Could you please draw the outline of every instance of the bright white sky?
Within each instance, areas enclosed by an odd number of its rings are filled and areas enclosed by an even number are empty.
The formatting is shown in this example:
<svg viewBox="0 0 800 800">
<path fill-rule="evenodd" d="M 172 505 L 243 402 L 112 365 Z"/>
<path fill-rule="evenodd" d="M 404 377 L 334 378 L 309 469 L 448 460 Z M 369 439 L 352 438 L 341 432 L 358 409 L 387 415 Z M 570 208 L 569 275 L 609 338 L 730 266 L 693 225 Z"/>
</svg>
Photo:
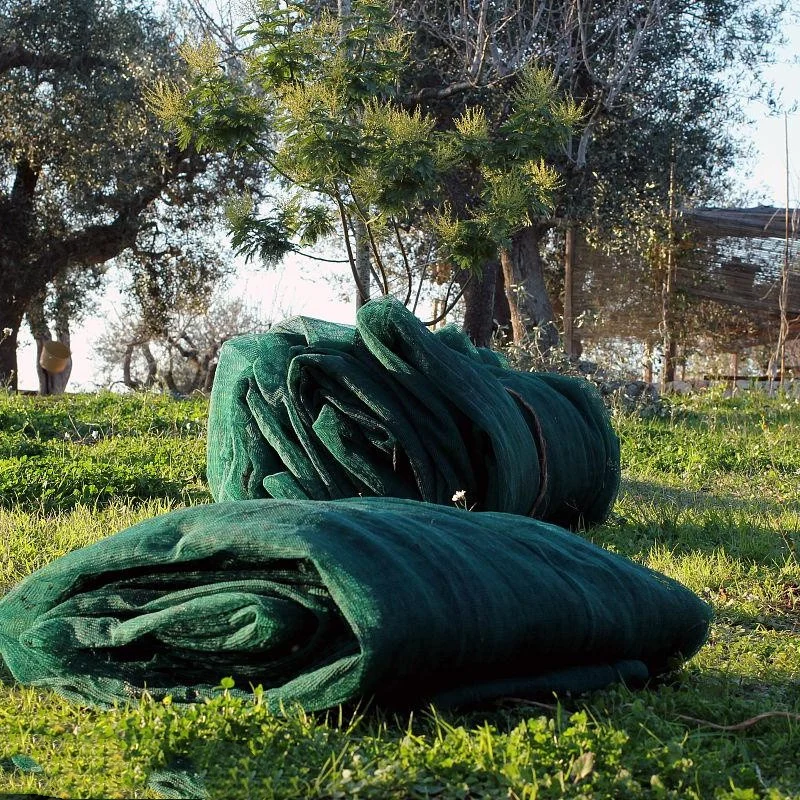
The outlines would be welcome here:
<svg viewBox="0 0 800 800">
<path fill-rule="evenodd" d="M 753 142 L 755 161 L 751 169 L 743 173 L 740 178 L 744 188 L 758 194 L 756 199 L 766 204 L 782 207 L 786 202 L 785 130 L 783 114 L 769 115 L 764 103 L 751 103 L 745 110 L 754 122 L 740 131 L 743 140 Z M 764 70 L 764 77 L 780 94 L 779 98 L 782 108 L 788 111 L 789 178 L 790 204 L 797 205 L 800 197 L 800 5 L 794 11 L 792 21 L 784 26 L 786 44 L 779 52 L 775 63 Z"/>
<path fill-rule="evenodd" d="M 230 291 L 246 298 L 263 319 L 276 322 L 285 317 L 300 314 L 341 322 L 353 322 L 355 306 L 338 298 L 337 286 L 327 278 L 333 270 L 346 269 L 346 265 L 316 266 L 305 258 L 292 257 L 280 268 L 270 271 L 243 269 Z M 755 160 L 749 168 L 744 168 L 740 177 L 742 188 L 754 202 L 782 207 L 786 200 L 786 175 L 784 135 L 784 119 L 782 115 L 770 116 L 764 105 L 753 103 L 746 110 L 754 122 L 741 130 L 740 136 L 753 144 Z M 789 147 L 790 205 L 800 205 L 800 44 L 800 20 L 797 13 L 793 22 L 784 28 L 788 44 L 779 52 L 776 63 L 765 71 L 767 79 L 780 91 L 782 107 L 794 111 L 789 116 Z M 93 357 L 94 342 L 102 332 L 106 322 L 122 312 L 119 291 L 112 286 L 101 299 L 96 314 L 83 321 L 73 335 L 73 370 L 69 388 L 73 391 L 99 389 Z M 19 364 L 21 389 L 36 389 L 35 349 L 26 327 L 20 333 Z"/>
</svg>

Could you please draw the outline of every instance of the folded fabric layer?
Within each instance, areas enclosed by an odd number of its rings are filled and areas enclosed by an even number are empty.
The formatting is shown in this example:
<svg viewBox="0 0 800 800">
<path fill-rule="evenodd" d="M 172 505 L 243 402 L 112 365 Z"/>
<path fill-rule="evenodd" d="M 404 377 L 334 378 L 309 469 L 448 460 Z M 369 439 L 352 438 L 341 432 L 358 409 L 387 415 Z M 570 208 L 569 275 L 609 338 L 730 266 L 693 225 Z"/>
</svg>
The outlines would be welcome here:
<svg viewBox="0 0 800 800">
<path fill-rule="evenodd" d="M 474 347 L 463 333 L 451 327 L 432 333 L 398 301 L 388 298 L 370 302 L 359 310 L 355 327 L 298 317 L 277 325 L 266 334 L 237 337 L 221 349 L 211 397 L 208 430 L 208 480 L 215 499 L 300 498 L 322 500 L 364 496 L 394 496 L 450 505 L 455 492 L 463 491 L 465 504 L 476 509 L 529 515 L 570 526 L 595 523 L 605 519 L 615 499 L 619 481 L 619 445 L 598 392 L 586 380 L 558 375 L 523 373 L 509 369 L 496 353 Z"/>
<path fill-rule="evenodd" d="M 710 607 L 678 583 L 550 524 L 506 514 L 470 512 L 402 499 L 366 498 L 331 502 L 276 500 L 229 502 L 189 508 L 154 518 L 59 559 L 30 575 L 0 601 L 0 653 L 18 682 L 52 688 L 72 699 L 104 706 L 138 696 L 145 687 L 155 698 L 169 694 L 179 703 L 210 694 L 223 677 L 232 676 L 240 689 L 262 684 L 271 707 L 296 701 L 312 711 L 372 695 L 390 705 L 474 702 L 499 696 L 597 688 L 618 679 L 645 679 L 692 655 L 704 641 L 710 620 Z"/>
</svg>

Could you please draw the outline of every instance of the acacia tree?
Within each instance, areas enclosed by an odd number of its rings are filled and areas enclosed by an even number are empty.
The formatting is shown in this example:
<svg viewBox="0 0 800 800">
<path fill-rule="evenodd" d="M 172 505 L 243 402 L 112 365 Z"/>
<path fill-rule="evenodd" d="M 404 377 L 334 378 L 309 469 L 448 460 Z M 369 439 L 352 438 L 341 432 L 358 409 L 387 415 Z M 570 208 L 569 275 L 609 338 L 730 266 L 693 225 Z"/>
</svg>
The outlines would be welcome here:
<svg viewBox="0 0 800 800">
<path fill-rule="evenodd" d="M 68 312 L 82 298 L 68 284 L 80 289 L 79 276 L 96 275 L 98 266 L 129 249 L 159 257 L 177 254 L 193 236 L 191 214 L 207 219 L 224 183 L 232 178 L 226 164 L 216 159 L 212 169 L 208 158 L 189 147 L 181 148 L 166 136 L 156 118 L 146 110 L 142 95 L 144 85 L 157 74 L 179 76 L 181 64 L 176 51 L 176 30 L 147 8 L 113 0 L 70 0 L 57 4 L 36 0 L 0 0 L 0 327 L 11 332 L 0 341 L 0 383 L 16 387 L 16 336 L 27 311 L 38 343 L 48 336 L 68 337 Z M 54 331 L 50 331 L 44 314 L 62 299 Z"/>
<path fill-rule="evenodd" d="M 581 111 L 568 99 L 559 101 L 548 72 L 531 68 L 521 73 L 509 100 L 509 111 L 500 126 L 491 126 L 482 107 L 466 107 L 447 130 L 437 129 L 435 118 L 398 101 L 400 78 L 407 65 L 406 38 L 377 7 L 354 5 L 352 22 L 344 27 L 332 13 L 313 13 L 303 4 L 261 5 L 258 17 L 239 32 L 249 40 L 244 79 L 222 68 L 220 51 L 208 41 L 186 54 L 194 78 L 188 92 L 165 82 L 153 93 L 153 105 L 178 132 L 181 146 L 224 147 L 264 162 L 286 189 L 286 199 L 265 217 L 253 203 L 237 203 L 228 207 L 235 247 L 247 254 L 275 260 L 297 246 L 340 231 L 355 282 L 364 296 L 353 245 L 355 221 L 365 225 L 377 284 L 385 294 L 391 290 L 384 256 L 387 246 L 399 252 L 407 280 L 400 296 L 410 301 L 414 268 L 404 236 L 423 225 L 435 229 L 442 246 L 440 256 L 466 272 L 477 272 L 488 258 L 510 249 L 515 232 L 548 208 L 559 178 L 543 161 L 544 154 L 567 135 Z"/>
</svg>

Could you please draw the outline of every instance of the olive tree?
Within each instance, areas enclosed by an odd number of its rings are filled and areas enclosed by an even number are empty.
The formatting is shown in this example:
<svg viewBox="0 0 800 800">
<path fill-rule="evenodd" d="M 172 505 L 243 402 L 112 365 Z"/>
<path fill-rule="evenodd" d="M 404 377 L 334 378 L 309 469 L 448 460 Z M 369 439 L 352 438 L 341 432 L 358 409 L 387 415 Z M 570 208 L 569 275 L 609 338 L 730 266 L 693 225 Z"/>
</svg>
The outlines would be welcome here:
<svg viewBox="0 0 800 800">
<path fill-rule="evenodd" d="M 180 80 L 182 65 L 176 48 L 182 34 L 166 17 L 147 7 L 114 0 L 67 0 L 58 4 L 37 0 L 0 0 L 0 328 L 11 332 L 0 341 L 0 384 L 16 387 L 17 336 L 26 313 L 40 348 L 45 338 L 68 339 L 69 312 L 79 304 L 84 283 L 96 279 L 105 263 L 125 252 L 134 255 L 130 264 L 163 263 L 165 259 L 180 260 L 186 270 L 208 269 L 214 258 L 180 258 L 189 248 L 199 253 L 197 232 L 215 215 L 220 194 L 235 178 L 227 163 L 174 142 L 145 104 L 142 93 L 158 74 Z"/>
</svg>

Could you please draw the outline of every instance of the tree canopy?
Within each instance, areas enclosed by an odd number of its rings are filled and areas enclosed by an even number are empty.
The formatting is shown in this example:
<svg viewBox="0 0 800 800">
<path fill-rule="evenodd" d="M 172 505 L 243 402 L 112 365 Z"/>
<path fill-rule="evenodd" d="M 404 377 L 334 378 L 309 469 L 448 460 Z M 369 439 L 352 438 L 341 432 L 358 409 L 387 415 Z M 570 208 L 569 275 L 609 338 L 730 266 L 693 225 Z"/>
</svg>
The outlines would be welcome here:
<svg viewBox="0 0 800 800">
<path fill-rule="evenodd" d="M 559 176 L 543 160 L 553 146 L 565 141 L 581 111 L 568 97 L 558 97 L 549 72 L 531 67 L 520 72 L 508 99 L 508 109 L 499 125 L 492 125 L 480 105 L 468 106 L 445 127 L 400 94 L 403 73 L 408 67 L 408 37 L 378 5 L 354 4 L 349 22 L 299 3 L 261 3 L 257 17 L 239 31 L 247 41 L 244 76 L 223 68 L 222 54 L 208 41 L 185 53 L 194 77 L 188 91 L 164 81 L 153 95 L 153 104 L 178 133 L 181 146 L 224 147 L 264 162 L 286 190 L 285 200 L 266 215 L 247 202 L 230 206 L 234 243 L 242 253 L 269 259 L 278 257 L 300 244 L 340 231 L 355 279 L 359 278 L 352 245 L 354 221 L 366 225 L 378 285 L 385 294 L 390 291 L 385 248 L 401 252 L 407 280 L 401 294 L 408 303 L 413 289 L 405 235 L 422 226 L 437 233 L 441 259 L 473 273 L 510 242 L 513 233 L 550 207 Z"/>
<path fill-rule="evenodd" d="M 34 308 L 33 317 L 40 320 L 45 298 L 68 275 L 85 275 L 126 250 L 132 256 L 129 265 L 140 267 L 139 286 L 161 266 L 172 268 L 172 274 L 199 285 L 216 266 L 213 258 L 189 258 L 189 252 L 204 252 L 199 231 L 214 214 L 223 181 L 231 176 L 226 163 L 175 143 L 145 106 L 142 95 L 146 84 L 165 74 L 179 79 L 181 67 L 176 44 L 182 33 L 146 6 L 108 0 L 69 0 L 56 4 L 38 0 L 0 0 L 0 327 L 12 331 L 0 344 L 0 382 L 16 386 L 16 338 L 25 313 Z"/>
<path fill-rule="evenodd" d="M 393 0 L 393 10 L 414 34 L 412 68 L 405 75 L 405 93 L 422 101 L 426 111 L 440 120 L 459 114 L 465 105 L 479 102 L 502 113 L 505 94 L 523 66 L 532 62 L 551 71 L 558 89 L 570 94 L 586 111 L 566 146 L 549 157 L 564 179 L 554 218 L 536 220 L 535 231 L 519 232 L 517 275 L 528 295 L 541 295 L 545 290 L 538 251 L 544 239 L 540 232 L 559 220 L 563 229 L 576 222 L 595 241 L 629 236 L 649 210 L 666 207 L 671 162 L 683 199 L 706 198 L 723 190 L 737 152 L 734 129 L 744 97 L 763 91 L 758 76 L 777 37 L 782 3 L 757 0 L 663 0 L 595 2 L 591 0 L 544 0 L 534 3 L 483 0 L 459 5 L 445 0 Z M 531 302 L 531 322 L 540 323 L 553 311 L 541 297 L 537 307 Z"/>
<path fill-rule="evenodd" d="M 551 0 L 531 5 L 490 0 L 455 5 L 445 0 L 395 0 L 391 19 L 407 36 L 380 28 L 380 9 L 369 4 L 353 5 L 353 25 L 344 29 L 327 2 L 260 3 L 257 18 L 240 30 L 248 71 L 244 84 L 236 82 L 207 45 L 190 57 L 199 69 L 183 110 L 173 102 L 170 119 L 188 137 L 219 136 L 223 127 L 233 146 L 285 159 L 273 166 L 294 184 L 307 165 L 351 175 L 349 184 L 336 187 L 348 219 L 369 219 L 375 232 L 371 246 L 381 245 L 381 208 L 393 205 L 389 220 L 410 231 L 412 218 L 442 245 L 441 257 L 468 270 L 453 270 L 462 280 L 482 269 L 493 296 L 497 257 L 502 262 L 509 305 L 519 310 L 514 335 L 523 335 L 523 323 L 550 324 L 554 314 L 542 273 L 540 253 L 546 227 L 577 223 L 595 240 L 609 241 L 666 202 L 671 163 L 679 177 L 681 197 L 707 197 L 720 189 L 737 153 L 730 123 L 738 117 L 735 71 L 747 67 L 755 90 L 758 72 L 776 35 L 771 22 L 781 5 L 727 0 L 592 3 Z M 519 92 L 534 73 L 548 76 L 548 92 L 572 103 L 571 134 L 549 137 L 532 135 L 530 108 L 519 114 Z M 258 220 L 247 206 L 237 206 L 237 245 L 261 243 L 264 255 L 279 254 L 286 245 L 287 222 L 294 222 L 299 241 L 307 230 L 294 199 L 289 211 Z M 550 182 L 544 205 L 522 191 L 537 181 L 512 169 L 492 173 L 492 165 L 527 161 L 509 131 L 523 117 L 537 157 L 558 168 L 561 188 Z M 391 107 L 405 127 L 406 140 L 382 128 L 384 161 L 376 160 L 375 138 L 368 140 L 355 121 L 374 121 L 380 107 Z M 461 142 L 449 155 L 459 159 L 459 169 L 443 170 L 440 159 L 445 133 Z M 316 207 L 307 242 L 336 222 Z M 360 110 L 369 97 L 376 105 L 364 116 Z M 363 79 L 353 78 L 356 65 L 363 70 Z M 343 238 L 353 223 L 340 227 Z M 544 342 L 553 344 L 553 327 Z"/>
</svg>

